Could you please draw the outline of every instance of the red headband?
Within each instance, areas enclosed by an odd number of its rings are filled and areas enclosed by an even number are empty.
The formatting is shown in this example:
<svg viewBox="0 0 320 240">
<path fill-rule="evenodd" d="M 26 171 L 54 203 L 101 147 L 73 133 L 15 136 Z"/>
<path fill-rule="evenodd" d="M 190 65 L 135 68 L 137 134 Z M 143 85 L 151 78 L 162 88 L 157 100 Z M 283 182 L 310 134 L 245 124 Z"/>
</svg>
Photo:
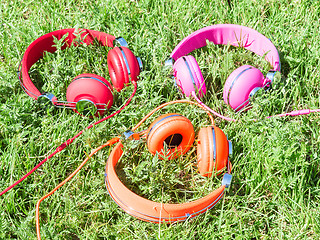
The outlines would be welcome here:
<svg viewBox="0 0 320 240">
<path fill-rule="evenodd" d="M 37 100 L 37 98 L 41 95 L 40 91 L 36 88 L 31 79 L 28 72 L 33 64 L 37 62 L 43 56 L 45 52 L 49 52 L 53 53 L 57 50 L 54 46 L 54 38 L 60 40 L 65 34 L 69 35 L 64 39 L 65 43 L 62 48 L 70 47 L 73 43 L 74 45 L 79 44 L 72 41 L 78 37 L 76 36 L 80 33 L 80 37 L 83 42 L 89 45 L 93 43 L 95 39 L 103 46 L 113 47 L 113 42 L 115 39 L 115 37 L 111 35 L 106 33 L 93 30 L 83 29 L 76 29 L 73 28 L 69 29 L 64 29 L 55 31 L 44 35 L 40 37 L 30 44 L 26 50 L 24 54 L 23 58 L 21 62 L 21 69 L 22 79 L 21 83 L 26 93 L 31 97 Z"/>
</svg>

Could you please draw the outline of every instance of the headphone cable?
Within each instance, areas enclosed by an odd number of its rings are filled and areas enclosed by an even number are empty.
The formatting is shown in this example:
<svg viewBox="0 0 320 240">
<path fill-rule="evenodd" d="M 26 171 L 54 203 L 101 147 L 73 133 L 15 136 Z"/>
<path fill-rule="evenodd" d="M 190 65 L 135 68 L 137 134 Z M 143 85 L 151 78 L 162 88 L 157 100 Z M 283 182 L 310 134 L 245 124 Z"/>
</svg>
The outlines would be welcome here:
<svg viewBox="0 0 320 240">
<path fill-rule="evenodd" d="M 93 150 L 83 162 L 79 165 L 77 169 L 64 180 L 51 191 L 39 199 L 36 205 L 36 228 L 37 236 L 38 240 L 41 240 L 40 230 L 39 215 L 39 211 L 40 203 L 45 199 L 51 195 L 62 186 L 72 178 L 77 172 L 81 170 L 81 169 L 92 156 L 97 152 L 103 148 L 107 146 L 110 146 L 118 142 L 121 139 L 118 137 L 116 137 L 108 141 L 104 144 Z"/>
<path fill-rule="evenodd" d="M 60 152 L 69 145 L 85 131 L 102 122 L 114 116 L 122 111 L 131 101 L 136 92 L 137 88 L 137 84 L 136 81 L 132 81 L 133 86 L 134 84 L 134 88 L 133 92 L 124 105 L 114 113 L 107 116 L 94 123 L 90 124 L 89 126 L 82 130 L 77 134 L 73 137 L 69 139 L 56 148 L 56 150 L 47 157 L 44 159 L 39 163 L 31 170 L 21 178 L 13 184 L 1 192 L 0 191 L 0 196 L 1 196 L 11 189 L 17 185 L 29 176 L 43 164 L 49 159 L 51 158 L 59 152 Z"/>
<path fill-rule="evenodd" d="M 120 141 L 120 137 L 118 136 L 108 141 L 104 144 L 98 147 L 92 151 L 84 161 L 80 164 L 76 170 L 72 173 L 64 180 L 51 191 L 39 199 L 36 205 L 36 224 L 37 240 L 41 240 L 40 229 L 40 222 L 39 218 L 40 214 L 40 203 L 45 199 L 51 195 L 62 186 L 72 178 L 77 172 L 81 170 L 81 169 L 92 156 L 100 150 L 107 146 L 110 146 Z M 212 124 L 214 125 L 214 120 L 211 114 L 200 104 L 199 103 L 188 100 L 177 100 L 169 102 L 168 102 L 161 105 L 151 111 L 131 129 L 133 133 L 137 128 L 141 126 L 143 122 L 144 122 L 152 115 L 157 111 L 166 106 L 169 105 L 177 103 L 187 103 L 191 104 L 196 105 L 203 109 L 208 115 Z M 136 134 L 140 136 L 144 135 L 146 131 L 144 130 Z"/>
</svg>

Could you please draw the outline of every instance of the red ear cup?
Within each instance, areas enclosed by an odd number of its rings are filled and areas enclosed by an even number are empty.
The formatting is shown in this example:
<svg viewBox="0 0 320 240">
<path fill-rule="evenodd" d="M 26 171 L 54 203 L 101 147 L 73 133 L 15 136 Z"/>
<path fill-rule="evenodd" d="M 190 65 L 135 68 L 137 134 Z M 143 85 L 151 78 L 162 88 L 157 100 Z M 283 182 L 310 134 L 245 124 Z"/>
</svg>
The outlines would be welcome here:
<svg viewBox="0 0 320 240">
<path fill-rule="evenodd" d="M 229 76 L 224 86 L 223 95 L 224 100 L 227 105 L 230 105 L 232 109 L 236 110 L 240 110 L 250 103 L 248 101 L 251 93 L 256 90 L 263 87 L 264 77 L 260 70 L 249 65 L 244 65 L 233 71 Z"/>
<path fill-rule="evenodd" d="M 212 127 L 208 127 L 200 129 L 198 136 L 197 157 L 199 173 L 203 176 L 211 177 L 213 171 L 218 172 L 227 166 L 228 159 L 229 155 L 229 143 L 226 136 L 220 128 L 214 126 Z"/>
<path fill-rule="evenodd" d="M 125 84 L 129 83 L 129 79 L 128 72 L 125 61 L 122 55 L 121 50 L 117 47 L 116 47 L 108 52 L 107 61 L 109 72 L 110 77 L 113 85 L 117 91 L 121 91 L 123 89 L 124 85 Z"/>
<path fill-rule="evenodd" d="M 121 48 L 125 55 L 128 62 L 129 67 L 130 71 L 130 73 L 129 80 L 133 81 L 137 81 L 140 73 L 140 67 L 137 58 L 130 49 L 129 49 L 125 47 L 121 47 Z"/>
<path fill-rule="evenodd" d="M 165 156 L 170 159 L 175 158 L 187 152 L 193 144 L 195 135 L 192 123 L 185 117 L 174 113 L 166 114 L 159 117 L 151 124 L 147 131 L 147 145 L 149 150 L 152 154 L 156 154 L 158 152 L 160 156 Z M 164 153 L 164 141 L 168 146 L 168 151 Z"/>
<path fill-rule="evenodd" d="M 112 106 L 113 102 L 113 96 L 111 91 L 112 87 L 108 81 L 100 76 L 93 74 L 89 74 L 81 74 L 74 78 L 70 84 L 67 89 L 66 96 L 68 102 L 72 102 L 74 107 L 79 101 L 86 101 L 91 102 L 96 106 L 98 110 L 96 116 L 104 114 L 106 110 L 103 109 L 108 109 Z M 73 110 L 78 113 L 80 113 L 75 109 Z"/>
<path fill-rule="evenodd" d="M 125 47 L 116 47 L 108 52 L 107 60 L 110 77 L 114 87 L 117 91 L 121 91 L 126 83 L 127 85 L 130 81 L 137 81 L 137 78 L 140 72 L 140 69 L 138 61 L 136 57 L 132 52 L 132 51 Z"/>
</svg>

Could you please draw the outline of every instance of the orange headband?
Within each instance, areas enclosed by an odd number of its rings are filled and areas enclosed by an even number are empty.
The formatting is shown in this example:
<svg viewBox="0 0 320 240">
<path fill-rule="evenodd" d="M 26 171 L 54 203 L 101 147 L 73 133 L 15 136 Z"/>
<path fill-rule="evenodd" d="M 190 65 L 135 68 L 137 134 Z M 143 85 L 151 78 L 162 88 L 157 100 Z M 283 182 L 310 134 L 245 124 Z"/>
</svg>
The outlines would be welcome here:
<svg viewBox="0 0 320 240">
<path fill-rule="evenodd" d="M 127 213 L 141 220 L 153 222 L 171 222 L 183 221 L 198 215 L 213 207 L 223 196 L 225 188 L 228 187 L 231 181 L 231 176 L 230 174 L 231 168 L 229 164 L 228 171 L 229 173 L 224 175 L 221 186 L 206 196 L 197 200 L 180 204 L 165 204 L 151 201 L 140 196 L 131 191 L 121 182 L 116 173 L 114 168 L 123 153 L 122 147 L 124 147 L 120 141 L 112 151 L 107 162 L 105 173 L 106 176 L 105 181 L 108 192 L 114 201 Z"/>
</svg>

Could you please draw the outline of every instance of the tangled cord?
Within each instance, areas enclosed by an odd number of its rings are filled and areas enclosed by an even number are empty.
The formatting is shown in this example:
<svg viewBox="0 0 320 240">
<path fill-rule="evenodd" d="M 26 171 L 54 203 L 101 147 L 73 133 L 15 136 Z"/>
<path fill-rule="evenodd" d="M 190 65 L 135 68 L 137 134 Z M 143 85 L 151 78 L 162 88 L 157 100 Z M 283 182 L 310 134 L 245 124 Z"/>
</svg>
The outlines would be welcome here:
<svg viewBox="0 0 320 240">
<path fill-rule="evenodd" d="M 36 224 L 37 240 L 41 240 L 40 227 L 40 222 L 39 218 L 40 212 L 40 203 L 45 199 L 51 195 L 72 178 L 75 174 L 81 170 L 81 169 L 92 156 L 105 147 L 110 146 L 120 141 L 120 136 L 113 138 L 97 148 L 93 150 L 92 151 L 84 161 L 80 164 L 76 170 L 72 173 L 64 180 L 51 191 L 50 192 L 39 199 L 36 205 Z M 206 108 L 205 108 L 200 104 L 199 103 L 188 100 L 176 100 L 174 101 L 168 102 L 161 105 L 154 109 L 150 112 L 137 124 L 131 129 L 133 133 L 137 128 L 141 126 L 143 122 L 144 122 L 152 115 L 157 111 L 165 106 L 177 103 L 187 103 L 191 104 L 196 105 L 203 109 L 209 116 L 211 123 L 214 124 L 214 120 L 212 116 L 208 111 Z M 144 132 L 146 131 L 142 131 L 138 133 L 140 137 L 141 136 L 146 133 Z"/>
<path fill-rule="evenodd" d="M 0 196 L 2 195 L 17 185 L 29 176 L 43 164 L 49 159 L 51 158 L 59 152 L 61 151 L 69 145 L 84 132 L 89 129 L 98 124 L 114 116 L 122 111 L 131 101 L 136 92 L 137 88 L 137 83 L 134 81 L 132 81 L 134 88 L 133 92 L 126 102 L 122 107 L 112 114 L 109 115 L 90 125 L 81 131 L 73 137 L 69 139 L 56 148 L 56 150 L 43 160 L 39 163 L 30 171 L 17 181 L 13 184 L 1 192 L 0 191 Z"/>
<path fill-rule="evenodd" d="M 86 163 L 94 154 L 103 148 L 107 146 L 110 146 L 119 141 L 120 137 L 116 137 L 108 141 L 104 144 L 93 150 L 85 160 L 80 164 L 76 170 L 72 173 L 64 180 L 51 191 L 40 199 L 38 201 L 36 205 L 36 227 L 37 235 L 38 239 L 41 239 L 40 232 L 39 215 L 39 211 L 40 203 L 45 199 L 51 195 L 62 186 L 72 178 Z"/>
</svg>

